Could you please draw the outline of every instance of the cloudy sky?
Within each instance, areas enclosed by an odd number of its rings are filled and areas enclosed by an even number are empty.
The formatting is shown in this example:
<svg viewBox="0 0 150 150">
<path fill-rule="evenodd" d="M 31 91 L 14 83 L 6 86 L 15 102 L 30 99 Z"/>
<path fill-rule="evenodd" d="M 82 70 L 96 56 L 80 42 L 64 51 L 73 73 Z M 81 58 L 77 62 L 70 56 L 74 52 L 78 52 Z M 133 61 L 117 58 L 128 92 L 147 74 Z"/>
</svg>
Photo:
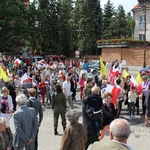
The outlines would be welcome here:
<svg viewBox="0 0 150 150">
<path fill-rule="evenodd" d="M 116 9 L 120 4 L 123 5 L 124 8 L 126 12 L 132 11 L 131 10 L 138 2 L 138 0 L 110 0 L 112 4 L 113 3 Z M 104 8 L 104 4 L 106 4 L 108 0 L 100 0 L 101 4 L 101 7 Z"/>
</svg>

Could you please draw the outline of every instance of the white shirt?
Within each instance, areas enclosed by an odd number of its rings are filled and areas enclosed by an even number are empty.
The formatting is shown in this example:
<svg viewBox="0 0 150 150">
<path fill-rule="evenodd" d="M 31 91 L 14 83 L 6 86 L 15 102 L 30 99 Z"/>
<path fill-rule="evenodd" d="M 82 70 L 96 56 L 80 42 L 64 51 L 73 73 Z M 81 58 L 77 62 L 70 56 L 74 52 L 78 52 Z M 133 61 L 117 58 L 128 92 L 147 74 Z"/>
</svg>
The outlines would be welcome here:
<svg viewBox="0 0 150 150">
<path fill-rule="evenodd" d="M 63 90 L 64 94 L 67 94 L 65 95 L 70 96 L 72 93 L 70 89 L 71 89 L 71 85 L 70 81 L 64 81 L 63 84 Z"/>
<path fill-rule="evenodd" d="M 83 69 L 82 71 L 81 69 L 80 76 L 81 77 L 83 73 L 86 75 L 87 78 L 88 74 L 87 70 Z"/>
</svg>

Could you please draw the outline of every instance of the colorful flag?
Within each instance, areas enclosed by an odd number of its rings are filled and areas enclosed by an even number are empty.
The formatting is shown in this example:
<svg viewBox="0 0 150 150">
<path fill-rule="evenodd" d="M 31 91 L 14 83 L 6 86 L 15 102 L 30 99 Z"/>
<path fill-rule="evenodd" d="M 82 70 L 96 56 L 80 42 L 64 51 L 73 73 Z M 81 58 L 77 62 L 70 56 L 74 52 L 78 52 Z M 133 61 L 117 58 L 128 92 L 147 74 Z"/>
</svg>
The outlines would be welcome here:
<svg viewBox="0 0 150 150">
<path fill-rule="evenodd" d="M 7 82 L 9 79 L 5 72 L 4 71 L 0 65 L 0 78 L 3 79 L 4 82 Z"/>
<path fill-rule="evenodd" d="M 14 62 L 14 65 L 15 63 L 18 67 L 21 63 L 21 60 L 17 58 Z"/>
<path fill-rule="evenodd" d="M 117 100 L 118 96 L 120 92 L 120 88 L 117 87 L 112 85 L 108 84 L 106 88 L 105 89 L 105 93 L 109 92 L 112 93 L 112 102 L 116 108 Z"/>
<path fill-rule="evenodd" d="M 140 73 L 139 71 L 136 77 L 136 81 L 140 86 L 142 83 L 142 78 Z"/>
<path fill-rule="evenodd" d="M 129 77 L 129 73 L 125 70 L 124 69 L 122 77 L 123 77 L 125 80 L 128 75 Z"/>
<path fill-rule="evenodd" d="M 115 87 L 113 88 L 111 94 L 112 92 L 112 102 L 116 108 L 117 102 L 117 100 L 121 89 L 117 87 Z"/>
<path fill-rule="evenodd" d="M 107 76 L 107 71 L 106 67 L 103 62 L 101 56 L 100 59 L 100 74 L 102 75 L 103 74 Z"/>
<path fill-rule="evenodd" d="M 22 84 L 26 82 L 27 84 L 27 82 L 31 82 L 32 78 L 27 75 L 27 73 L 26 73 L 22 76 L 20 84 Z"/>
<path fill-rule="evenodd" d="M 132 86 L 137 86 L 138 85 L 136 79 L 131 75 L 130 81 L 131 81 Z"/>
</svg>

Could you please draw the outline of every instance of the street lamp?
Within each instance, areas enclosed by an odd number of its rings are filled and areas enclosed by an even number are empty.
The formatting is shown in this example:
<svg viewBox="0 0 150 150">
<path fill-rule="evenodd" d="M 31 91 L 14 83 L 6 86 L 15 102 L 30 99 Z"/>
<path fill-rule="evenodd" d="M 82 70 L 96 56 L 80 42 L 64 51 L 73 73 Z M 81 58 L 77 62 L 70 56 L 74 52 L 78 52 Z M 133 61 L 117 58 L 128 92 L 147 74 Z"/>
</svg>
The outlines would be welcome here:
<svg viewBox="0 0 150 150">
<path fill-rule="evenodd" d="M 150 2 L 150 0 L 138 0 L 140 6 L 143 8 L 144 12 L 144 24 L 145 22 L 144 31 L 144 61 L 143 66 L 145 69 L 146 65 L 146 7 Z"/>
</svg>

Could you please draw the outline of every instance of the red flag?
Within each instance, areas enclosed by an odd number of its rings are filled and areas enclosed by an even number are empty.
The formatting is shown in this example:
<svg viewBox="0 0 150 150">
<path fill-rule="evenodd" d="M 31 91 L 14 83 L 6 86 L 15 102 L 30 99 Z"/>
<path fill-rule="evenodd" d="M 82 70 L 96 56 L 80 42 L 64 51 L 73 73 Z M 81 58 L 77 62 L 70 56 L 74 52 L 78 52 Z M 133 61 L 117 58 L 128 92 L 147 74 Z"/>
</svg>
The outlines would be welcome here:
<svg viewBox="0 0 150 150">
<path fill-rule="evenodd" d="M 109 81 L 111 85 L 114 85 L 114 73 L 112 68 L 111 67 L 109 74 Z"/>
<path fill-rule="evenodd" d="M 105 89 L 105 93 L 108 92 L 112 93 L 112 102 L 116 108 L 117 100 L 117 99 L 119 95 L 121 89 L 115 86 L 108 84 L 106 88 Z"/>
<path fill-rule="evenodd" d="M 113 88 L 111 94 L 112 92 L 112 102 L 116 108 L 117 100 L 117 99 L 119 95 L 121 89 L 117 87 L 115 87 Z"/>
</svg>

